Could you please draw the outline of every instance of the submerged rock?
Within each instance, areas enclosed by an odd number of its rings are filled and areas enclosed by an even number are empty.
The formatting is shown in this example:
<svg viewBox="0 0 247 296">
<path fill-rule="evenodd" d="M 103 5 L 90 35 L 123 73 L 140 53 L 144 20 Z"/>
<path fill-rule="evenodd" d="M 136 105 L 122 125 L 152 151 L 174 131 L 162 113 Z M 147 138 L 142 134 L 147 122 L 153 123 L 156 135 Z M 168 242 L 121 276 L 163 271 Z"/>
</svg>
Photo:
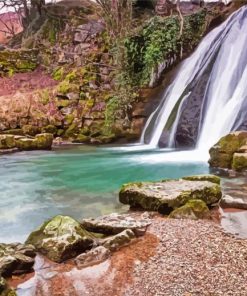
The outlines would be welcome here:
<svg viewBox="0 0 247 296">
<path fill-rule="evenodd" d="M 82 227 L 77 221 L 70 217 L 59 215 L 45 222 L 40 228 L 35 231 L 31 233 L 27 240 L 27 243 L 34 245 L 38 251 L 45 255 L 53 261 L 57 262 L 61 262 L 67 259 L 75 257 L 85 251 L 91 248 L 94 242 L 93 236 Z"/>
<path fill-rule="evenodd" d="M 87 230 L 92 232 L 101 233 L 108 235 L 112 235 L 117 234 L 127 229 L 131 229 L 137 236 L 144 234 L 147 228 L 151 223 L 150 219 L 139 219 L 137 220 L 127 214 L 122 214 L 112 213 L 112 214 L 99 217 L 94 219 L 95 218 L 84 219 L 81 223 L 82 226 Z"/>
<path fill-rule="evenodd" d="M 130 241 L 136 237 L 133 231 L 129 229 L 127 229 L 113 236 L 105 238 L 106 239 L 101 240 L 100 244 L 104 246 L 105 248 L 110 250 L 111 251 L 115 251 L 124 246 L 130 243 Z"/>
<path fill-rule="evenodd" d="M 210 166 L 214 167 L 225 168 L 233 168 L 233 163 L 234 153 L 241 151 L 242 147 L 246 145 L 247 143 L 247 132 L 245 131 L 236 131 L 238 132 L 233 132 L 223 137 L 211 148 L 209 152 L 210 154 L 210 158 L 209 162 Z M 236 168 L 241 167 L 242 169 L 241 163 L 241 159 L 239 159 L 239 155 L 236 155 L 235 163 Z"/>
<path fill-rule="evenodd" d="M 18 243 L 14 243 L 10 244 L 0 244 L 0 275 L 7 276 L 9 276 L 13 274 L 19 274 L 31 272 L 33 270 L 34 260 L 34 259 L 36 255 L 35 248 L 31 245 L 25 245 Z"/>
<path fill-rule="evenodd" d="M 123 186 L 119 194 L 120 203 L 128 204 L 132 207 L 140 207 L 147 210 L 158 211 L 163 214 L 169 214 L 172 210 L 185 204 L 190 200 L 198 199 L 202 200 L 209 205 L 213 204 L 219 201 L 222 195 L 221 189 L 219 185 L 208 181 L 192 181 L 180 179 L 181 180 L 170 180 L 158 182 L 152 182 L 132 183 L 124 185 Z"/>
<path fill-rule="evenodd" d="M 80 255 L 76 257 L 75 261 L 76 265 L 80 268 L 101 263 L 102 262 L 109 258 L 111 254 L 110 250 L 102 246 L 99 246 L 91 250 L 86 253 Z"/>
<path fill-rule="evenodd" d="M 209 219 L 210 217 L 210 212 L 205 202 L 201 200 L 189 200 L 185 205 L 174 210 L 170 213 L 169 218 L 182 219 L 190 219 L 194 220 L 201 219 Z"/>
</svg>

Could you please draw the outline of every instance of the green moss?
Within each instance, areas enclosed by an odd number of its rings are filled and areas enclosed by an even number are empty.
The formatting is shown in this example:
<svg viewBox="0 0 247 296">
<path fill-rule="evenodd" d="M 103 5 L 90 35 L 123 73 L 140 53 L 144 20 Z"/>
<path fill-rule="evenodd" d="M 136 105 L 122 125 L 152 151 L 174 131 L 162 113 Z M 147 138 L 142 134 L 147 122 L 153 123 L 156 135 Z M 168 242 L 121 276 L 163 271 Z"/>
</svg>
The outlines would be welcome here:
<svg viewBox="0 0 247 296">
<path fill-rule="evenodd" d="M 182 219 L 190 219 L 195 220 L 199 219 L 210 218 L 210 212 L 205 202 L 204 201 L 195 199 L 196 200 L 191 200 L 186 203 L 185 205 L 174 210 L 169 214 L 169 218 Z"/>
<path fill-rule="evenodd" d="M 196 181 L 207 181 L 218 184 L 220 185 L 221 181 L 221 178 L 217 176 L 213 175 L 196 175 L 192 176 L 189 176 L 181 178 L 185 180 Z"/>
<path fill-rule="evenodd" d="M 63 67 L 59 67 L 55 69 L 52 74 L 53 79 L 58 80 L 56 81 L 61 81 L 64 75 L 64 69 Z"/>
<path fill-rule="evenodd" d="M 232 166 L 233 169 L 239 171 L 246 170 L 247 168 L 247 153 L 234 153 L 233 157 Z"/>
</svg>

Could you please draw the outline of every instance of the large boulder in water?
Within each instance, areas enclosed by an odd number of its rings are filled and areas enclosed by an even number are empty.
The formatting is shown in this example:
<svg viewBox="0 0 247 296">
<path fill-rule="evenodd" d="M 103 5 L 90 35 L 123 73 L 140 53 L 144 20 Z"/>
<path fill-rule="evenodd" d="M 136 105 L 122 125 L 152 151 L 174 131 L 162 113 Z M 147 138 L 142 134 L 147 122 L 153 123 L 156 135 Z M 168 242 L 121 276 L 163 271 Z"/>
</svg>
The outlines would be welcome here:
<svg viewBox="0 0 247 296">
<path fill-rule="evenodd" d="M 33 270 L 34 260 L 34 259 L 36 255 L 35 248 L 31 245 L 24 245 L 19 243 L 5 244 L 1 243 L 3 244 L 0 244 L 0 275 L 7 276 L 9 276 L 13 274 L 19 274 L 31 272 Z"/>
<path fill-rule="evenodd" d="M 128 204 L 132 207 L 139 207 L 146 210 L 157 211 L 164 214 L 169 214 L 172 210 L 182 206 L 190 200 L 198 199 L 202 200 L 209 205 L 213 204 L 219 201 L 222 196 L 221 187 L 217 184 L 212 182 L 199 180 L 193 181 L 181 179 L 179 180 L 166 180 L 158 182 L 148 182 L 130 183 L 123 186 L 119 194 L 120 203 Z"/>
<path fill-rule="evenodd" d="M 82 227 L 77 221 L 70 217 L 59 215 L 47 221 L 38 229 L 30 234 L 28 238 L 26 243 L 34 245 L 38 251 L 45 255 L 53 261 L 57 262 L 61 262 L 67 259 L 75 257 L 80 254 L 86 250 L 91 249 L 94 242 L 93 236 Z"/>
<path fill-rule="evenodd" d="M 244 153 L 245 152 L 241 152 L 243 147 L 247 145 L 247 131 L 236 131 L 238 132 L 233 132 L 223 137 L 211 148 L 209 152 L 210 154 L 210 158 L 209 163 L 211 167 L 227 168 L 231 169 L 232 168 L 239 170 L 237 169 L 242 169 L 243 167 L 241 164 L 241 159 L 239 154 L 236 155 L 234 162 L 234 165 L 233 162 L 234 154 L 240 152 L 240 153 Z"/>
</svg>

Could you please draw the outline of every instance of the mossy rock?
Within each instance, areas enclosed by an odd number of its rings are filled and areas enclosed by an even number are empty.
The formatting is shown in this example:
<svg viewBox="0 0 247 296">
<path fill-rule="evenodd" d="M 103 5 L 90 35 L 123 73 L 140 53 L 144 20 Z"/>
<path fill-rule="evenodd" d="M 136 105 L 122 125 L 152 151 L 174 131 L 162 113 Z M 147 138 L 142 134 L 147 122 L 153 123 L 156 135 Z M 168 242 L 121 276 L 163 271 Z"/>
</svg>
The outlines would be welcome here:
<svg viewBox="0 0 247 296">
<path fill-rule="evenodd" d="M 15 135 L 23 136 L 24 134 L 22 129 L 18 128 L 16 129 L 11 129 L 3 131 L 2 134 L 6 134 Z"/>
<path fill-rule="evenodd" d="M 35 246 L 36 249 L 51 260 L 57 262 L 61 262 L 68 259 L 73 258 L 80 254 L 86 250 L 91 249 L 94 242 L 94 238 L 93 235 L 86 231 L 77 221 L 70 217 L 58 215 L 51 219 L 47 221 L 39 228 L 35 231 L 30 234 L 26 242 L 27 243 Z"/>
<path fill-rule="evenodd" d="M 11 149 L 16 147 L 15 139 L 13 135 L 0 135 L 0 149 Z"/>
<path fill-rule="evenodd" d="M 41 133 L 43 134 L 39 134 L 35 136 L 35 140 L 37 148 L 38 149 L 51 149 L 53 140 L 53 135 L 50 133 Z"/>
<path fill-rule="evenodd" d="M 229 134 L 223 137 L 211 148 L 209 152 L 210 154 L 210 158 L 209 162 L 210 166 L 214 167 L 225 168 L 232 168 L 233 155 L 236 152 L 243 146 L 247 143 L 247 132 L 245 131 L 238 131 Z"/>
<path fill-rule="evenodd" d="M 209 219 L 210 217 L 210 212 L 205 202 L 204 201 L 195 199 L 196 200 L 192 200 L 188 201 L 185 205 L 174 210 L 170 213 L 169 218 L 182 219 L 190 219 L 194 220 L 201 219 Z"/>
<path fill-rule="evenodd" d="M 188 176 L 181 178 L 185 180 L 196 181 L 208 181 L 213 183 L 218 184 L 220 185 L 221 181 L 221 178 L 217 176 L 209 174 L 210 175 L 200 175 Z"/>
<path fill-rule="evenodd" d="M 42 128 L 42 133 L 49 133 L 55 135 L 57 134 L 57 130 L 58 130 L 56 126 L 52 125 L 48 125 Z"/>
<path fill-rule="evenodd" d="M 239 171 L 246 170 L 247 168 L 247 153 L 234 153 L 233 158 L 232 164 L 232 168 L 237 171 Z"/>
<path fill-rule="evenodd" d="M 79 129 L 76 123 L 72 123 L 66 130 L 64 134 L 64 137 L 67 138 L 74 138 L 76 135 L 77 137 L 77 135 L 79 131 Z"/>
<path fill-rule="evenodd" d="M 40 133 L 40 128 L 36 126 L 30 125 L 25 125 L 23 126 L 22 127 L 22 131 L 24 135 L 34 136 Z"/>
<path fill-rule="evenodd" d="M 80 134 L 76 137 L 77 138 L 72 141 L 74 143 L 90 143 L 90 138 L 89 136 L 85 136 L 85 135 Z"/>
<path fill-rule="evenodd" d="M 53 140 L 53 135 L 49 133 L 43 133 L 35 136 L 35 138 L 27 138 L 23 137 L 17 138 L 15 140 L 15 144 L 17 148 L 24 151 L 33 150 L 46 150 L 51 149 Z"/>
<path fill-rule="evenodd" d="M 124 204 L 128 204 L 134 208 L 140 208 L 152 211 L 157 211 L 163 214 L 169 214 L 172 210 L 184 205 L 190 200 L 198 199 L 202 200 L 209 205 L 213 204 L 219 201 L 222 196 L 221 187 L 217 184 L 206 181 L 191 181 L 182 179 L 180 180 L 167 180 L 159 182 L 148 182 L 130 183 L 122 186 L 122 188 L 119 194 L 119 200 Z"/>
</svg>

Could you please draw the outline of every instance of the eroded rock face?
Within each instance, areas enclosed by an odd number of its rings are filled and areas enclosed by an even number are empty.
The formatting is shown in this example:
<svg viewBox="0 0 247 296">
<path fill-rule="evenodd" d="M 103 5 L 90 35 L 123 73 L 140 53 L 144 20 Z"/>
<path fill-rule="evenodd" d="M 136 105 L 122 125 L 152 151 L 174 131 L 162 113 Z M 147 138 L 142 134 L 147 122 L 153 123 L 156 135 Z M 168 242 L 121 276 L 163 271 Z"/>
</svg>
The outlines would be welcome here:
<svg viewBox="0 0 247 296">
<path fill-rule="evenodd" d="M 228 168 L 233 168 L 233 163 L 234 153 L 238 153 L 239 151 L 243 151 L 243 147 L 247 144 L 247 132 L 245 131 L 238 131 L 229 134 L 223 137 L 211 148 L 209 152 L 210 154 L 210 158 L 209 163 L 211 167 Z M 235 162 L 234 165 L 236 169 L 243 169 L 243 166 L 241 164 L 241 160 L 239 155 L 237 154 L 235 158 Z"/>
<path fill-rule="evenodd" d="M 117 234 L 127 229 L 129 229 L 133 231 L 137 236 L 144 234 L 147 228 L 151 223 L 150 219 L 143 219 L 137 220 L 127 214 L 123 214 L 111 213 L 113 214 L 103 216 L 93 219 L 94 218 L 84 219 L 81 224 L 86 230 L 98 233 L 102 233 L 106 235 L 112 235 Z"/>
<path fill-rule="evenodd" d="M 194 220 L 201 219 L 209 219 L 210 217 L 210 212 L 205 202 L 201 200 L 190 200 L 183 206 L 178 208 L 171 212 L 171 213 L 169 216 L 169 218 L 181 219 L 190 219 Z"/>
<path fill-rule="evenodd" d="M 44 223 L 40 228 L 35 231 L 31 233 L 27 240 L 27 243 L 34 245 L 37 250 L 41 253 L 45 255 L 51 260 L 57 262 L 61 262 L 68 259 L 75 257 L 80 254 L 86 250 L 91 249 L 94 242 L 93 236 L 83 228 L 77 221 L 70 217 L 58 215 Z"/>
<path fill-rule="evenodd" d="M 35 248 L 31 245 L 25 245 L 18 243 L 13 243 L 11 244 L 0 244 L 0 275 L 7 276 L 9 276 L 13 274 L 19 274 L 31 272 L 34 264 L 34 259 L 36 255 Z"/>
<path fill-rule="evenodd" d="M 154 182 L 132 183 L 123 185 L 119 195 L 120 203 L 128 204 L 132 207 L 140 207 L 147 210 L 157 211 L 163 214 L 169 214 L 173 208 L 174 209 L 184 205 L 190 200 L 198 199 L 202 200 L 209 205 L 213 204 L 219 201 L 222 195 L 221 189 L 219 185 L 208 181 L 192 181 L 180 179 L 181 180 L 170 180 L 158 182 Z"/>
</svg>

